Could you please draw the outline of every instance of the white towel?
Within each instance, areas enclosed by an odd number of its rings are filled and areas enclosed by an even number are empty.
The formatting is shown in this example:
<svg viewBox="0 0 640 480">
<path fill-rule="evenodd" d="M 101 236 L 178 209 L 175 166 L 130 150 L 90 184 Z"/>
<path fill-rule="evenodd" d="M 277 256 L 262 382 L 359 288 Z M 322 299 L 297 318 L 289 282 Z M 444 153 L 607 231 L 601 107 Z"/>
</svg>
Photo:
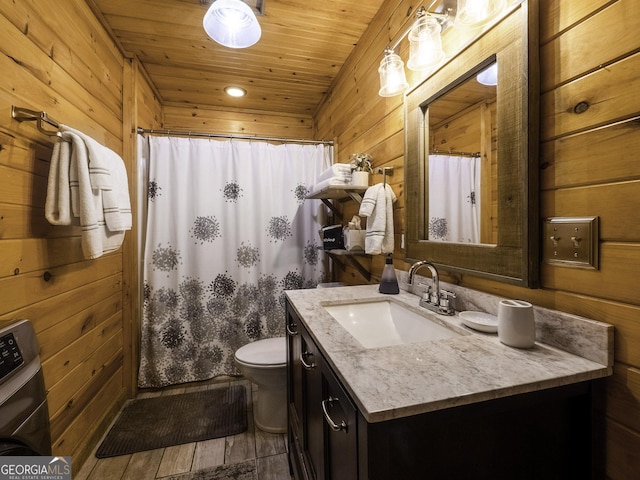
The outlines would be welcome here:
<svg viewBox="0 0 640 480">
<path fill-rule="evenodd" d="M 351 181 L 351 169 L 350 164 L 343 164 L 339 163 L 333 165 L 320 174 L 316 180 L 316 183 L 319 184 L 324 181 L 335 178 L 345 180 L 345 184 Z"/>
<path fill-rule="evenodd" d="M 341 186 L 350 185 L 351 178 L 347 179 L 338 178 L 336 177 L 332 177 L 316 184 L 313 189 L 314 192 L 317 192 L 327 187 L 332 186 Z"/>
<path fill-rule="evenodd" d="M 70 144 L 66 141 L 59 141 L 54 144 L 49 171 L 47 191 L 45 203 L 45 217 L 51 225 L 72 225 L 72 205 L 71 205 L 69 168 L 70 164 Z"/>
<path fill-rule="evenodd" d="M 106 253 L 117 250 L 122 245 L 125 230 L 131 228 L 131 214 L 128 191 L 126 172 L 122 159 L 109 150 L 88 137 L 68 127 L 61 126 L 61 136 L 59 142 L 54 145 L 51 161 L 45 205 L 45 216 L 52 225 L 81 225 L 82 248 L 84 257 L 90 259 L 97 258 Z"/>
<path fill-rule="evenodd" d="M 367 222 L 365 242 L 365 253 L 370 254 L 393 253 L 394 247 L 393 208 L 396 197 L 391 187 L 383 183 L 379 183 L 367 189 L 363 198 L 359 212 L 359 216 L 368 217 Z"/>
<path fill-rule="evenodd" d="M 124 239 L 124 231 L 110 231 L 105 222 L 103 210 L 103 198 L 101 190 L 92 188 L 90 178 L 88 152 L 84 140 L 79 136 L 70 132 L 62 132 L 62 140 L 70 143 L 70 165 L 69 172 L 71 192 L 71 201 L 74 211 L 80 219 L 82 249 L 84 257 L 88 259 L 94 259 L 120 248 Z"/>
<path fill-rule="evenodd" d="M 60 125 L 60 130 L 75 135 L 84 142 L 87 156 L 89 177 L 91 188 L 102 191 L 102 208 L 106 224 L 110 232 L 117 232 L 132 229 L 132 219 L 126 168 L 121 157 L 110 149 L 102 145 L 88 135 L 65 125 Z"/>
</svg>

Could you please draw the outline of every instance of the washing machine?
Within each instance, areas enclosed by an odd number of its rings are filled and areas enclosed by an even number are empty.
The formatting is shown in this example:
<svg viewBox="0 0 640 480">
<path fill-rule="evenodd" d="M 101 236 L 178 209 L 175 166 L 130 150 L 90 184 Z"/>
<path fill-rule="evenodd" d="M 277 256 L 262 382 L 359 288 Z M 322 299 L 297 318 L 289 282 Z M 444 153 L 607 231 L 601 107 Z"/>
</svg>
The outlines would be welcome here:
<svg viewBox="0 0 640 480">
<path fill-rule="evenodd" d="M 44 381 L 40 361 L 38 343 L 30 320 L 21 320 L 0 329 L 0 456 L 51 455 L 50 426 Z"/>
</svg>

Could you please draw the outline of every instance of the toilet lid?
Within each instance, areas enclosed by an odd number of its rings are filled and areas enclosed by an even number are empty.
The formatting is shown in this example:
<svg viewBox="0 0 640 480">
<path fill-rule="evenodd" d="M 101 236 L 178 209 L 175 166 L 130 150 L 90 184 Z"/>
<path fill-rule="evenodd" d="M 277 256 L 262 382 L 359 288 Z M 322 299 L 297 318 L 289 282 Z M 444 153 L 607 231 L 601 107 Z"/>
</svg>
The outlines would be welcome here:
<svg viewBox="0 0 640 480">
<path fill-rule="evenodd" d="M 236 359 L 243 363 L 263 365 L 278 365 L 286 363 L 286 337 L 279 337 L 260 340 L 246 345 L 238 349 L 235 354 Z"/>
</svg>

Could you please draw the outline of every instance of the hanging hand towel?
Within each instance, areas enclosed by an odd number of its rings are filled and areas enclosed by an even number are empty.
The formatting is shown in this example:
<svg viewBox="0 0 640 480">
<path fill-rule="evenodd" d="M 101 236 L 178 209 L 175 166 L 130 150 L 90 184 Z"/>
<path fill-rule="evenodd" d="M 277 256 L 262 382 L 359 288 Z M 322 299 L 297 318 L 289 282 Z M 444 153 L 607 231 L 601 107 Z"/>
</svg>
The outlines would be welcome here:
<svg viewBox="0 0 640 480">
<path fill-rule="evenodd" d="M 367 224 L 365 242 L 365 253 L 369 254 L 394 253 L 393 203 L 397 198 L 389 185 L 379 183 L 367 189 L 363 198 L 358 215 L 368 217 Z"/>
<path fill-rule="evenodd" d="M 84 142 L 88 160 L 89 177 L 91 188 L 102 191 L 102 208 L 106 224 L 110 232 L 116 232 L 130 230 L 132 226 L 132 220 L 126 168 L 121 157 L 110 149 L 102 145 L 88 135 L 65 125 L 60 125 L 61 131 L 71 133 L 75 135 Z"/>
<path fill-rule="evenodd" d="M 71 155 L 69 172 L 71 191 L 71 201 L 75 214 L 79 217 L 81 229 L 81 241 L 83 254 L 86 259 L 94 259 L 120 248 L 124 238 L 124 231 L 109 231 L 104 219 L 102 191 L 93 188 L 90 181 L 89 162 L 85 143 L 81 137 L 70 132 L 62 132 L 62 139 L 70 144 Z"/>
<path fill-rule="evenodd" d="M 61 140 L 54 144 L 50 165 L 45 206 L 45 217 L 51 225 L 72 225 L 72 209 L 70 191 L 70 180 L 69 173 L 71 152 L 69 142 Z"/>
</svg>

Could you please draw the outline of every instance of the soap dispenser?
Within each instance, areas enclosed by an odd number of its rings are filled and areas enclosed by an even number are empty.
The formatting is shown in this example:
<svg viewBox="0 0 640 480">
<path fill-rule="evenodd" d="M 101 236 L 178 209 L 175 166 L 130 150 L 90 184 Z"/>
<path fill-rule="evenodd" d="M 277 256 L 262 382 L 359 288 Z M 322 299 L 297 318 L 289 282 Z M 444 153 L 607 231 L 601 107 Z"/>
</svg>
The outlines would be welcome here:
<svg viewBox="0 0 640 480">
<path fill-rule="evenodd" d="M 399 294 L 399 287 L 396 276 L 395 271 L 393 264 L 393 259 L 391 254 L 387 254 L 385 264 L 380 281 L 379 292 L 385 294 Z"/>
</svg>

